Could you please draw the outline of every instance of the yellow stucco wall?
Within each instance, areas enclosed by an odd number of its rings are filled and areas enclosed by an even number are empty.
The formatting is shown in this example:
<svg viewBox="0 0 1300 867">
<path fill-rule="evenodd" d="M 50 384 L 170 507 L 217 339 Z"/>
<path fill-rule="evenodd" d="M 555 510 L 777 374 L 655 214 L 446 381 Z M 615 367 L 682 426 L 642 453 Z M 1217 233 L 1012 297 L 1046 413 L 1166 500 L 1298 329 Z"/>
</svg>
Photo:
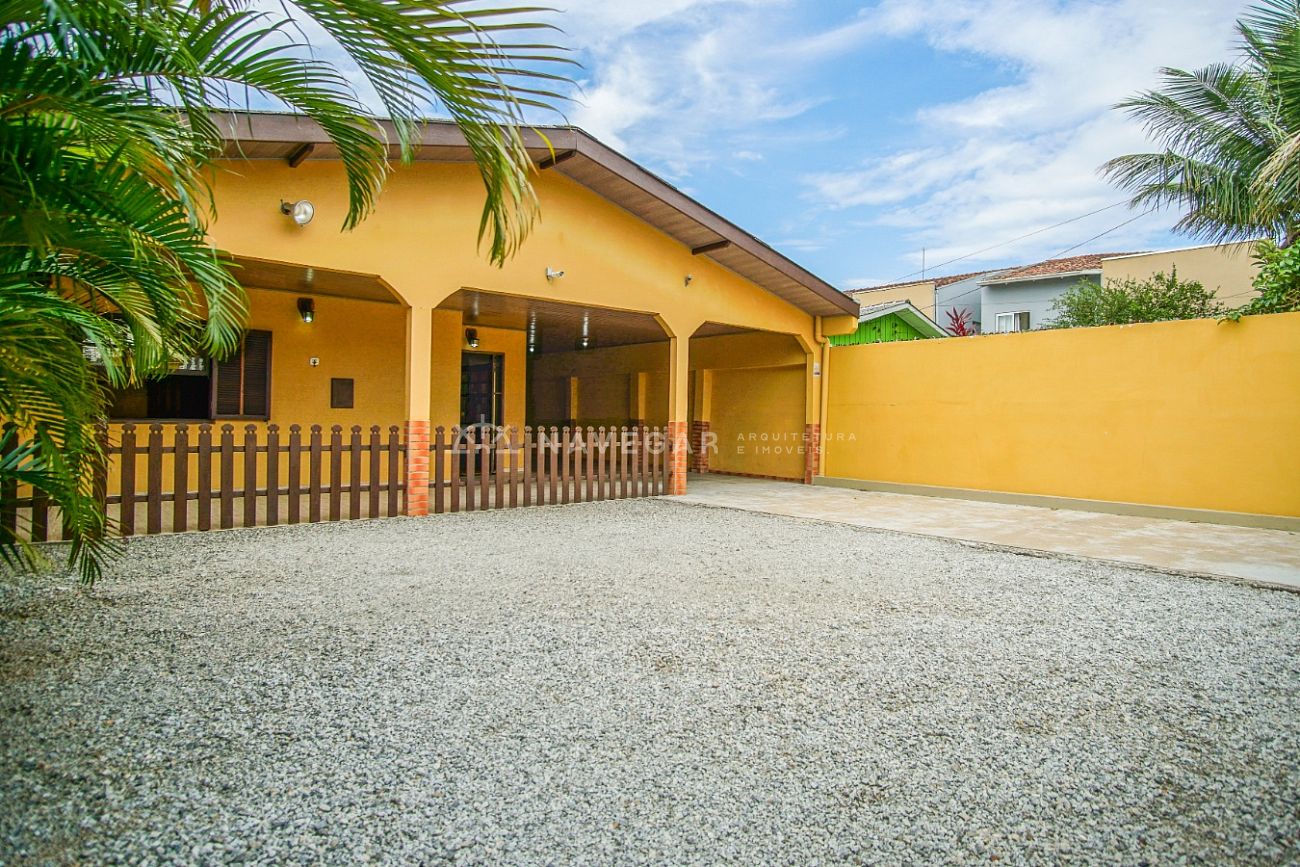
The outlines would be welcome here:
<svg viewBox="0 0 1300 867">
<path fill-rule="evenodd" d="M 583 425 L 623 425 L 633 418 L 641 417 L 647 425 L 662 426 L 668 422 L 667 406 L 669 357 L 668 342 L 660 342 L 601 348 L 595 351 L 554 353 L 536 356 L 530 360 L 533 392 L 530 415 L 535 424 L 560 425 L 569 417 L 569 380 L 576 377 L 578 401 L 576 420 Z"/>
<path fill-rule="evenodd" d="M 1176 269 L 1179 279 L 1199 281 L 1208 288 L 1215 290 L 1218 297 L 1231 306 L 1243 305 L 1254 293 L 1252 285 L 1258 270 L 1252 254 L 1254 241 L 1157 252 L 1102 260 L 1102 281 L 1145 280 L 1160 272 L 1168 274 Z"/>
<path fill-rule="evenodd" d="M 802 364 L 796 366 L 726 369 L 714 370 L 712 374 L 713 396 L 710 429 L 716 437 L 717 451 L 709 457 L 710 469 L 802 480 L 804 469 L 803 437 L 804 431 L 803 399 L 805 370 Z"/>
<path fill-rule="evenodd" d="M 1248 317 L 1237 323 L 1202 320 L 842 347 L 833 350 L 824 474 L 832 477 L 1285 516 L 1300 515 L 1300 313 Z"/>
<path fill-rule="evenodd" d="M 868 289 L 851 292 L 851 296 L 863 307 L 884 302 L 908 301 L 921 310 L 929 311 L 933 309 L 935 301 L 935 280 L 924 280 L 911 283 L 879 289 Z"/>
</svg>

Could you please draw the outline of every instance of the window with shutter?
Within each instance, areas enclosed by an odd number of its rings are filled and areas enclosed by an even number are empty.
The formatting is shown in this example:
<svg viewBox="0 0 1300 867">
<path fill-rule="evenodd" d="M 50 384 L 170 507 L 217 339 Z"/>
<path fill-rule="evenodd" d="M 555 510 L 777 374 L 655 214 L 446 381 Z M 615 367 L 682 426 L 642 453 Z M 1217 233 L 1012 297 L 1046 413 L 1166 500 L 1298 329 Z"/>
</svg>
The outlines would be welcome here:
<svg viewBox="0 0 1300 867">
<path fill-rule="evenodd" d="M 247 418 L 270 418 L 271 333 L 267 331 L 249 331 L 245 335 L 238 352 L 225 360 L 213 362 L 212 414 L 214 418 L 238 417 Z"/>
</svg>

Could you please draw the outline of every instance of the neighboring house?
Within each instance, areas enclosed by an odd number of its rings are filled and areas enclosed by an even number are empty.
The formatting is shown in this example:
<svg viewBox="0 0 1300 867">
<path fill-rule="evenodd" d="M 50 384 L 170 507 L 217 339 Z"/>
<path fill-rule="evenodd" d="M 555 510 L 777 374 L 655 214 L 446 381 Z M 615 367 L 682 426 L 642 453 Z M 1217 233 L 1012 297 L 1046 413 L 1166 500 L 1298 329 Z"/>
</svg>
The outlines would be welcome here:
<svg viewBox="0 0 1300 867">
<path fill-rule="evenodd" d="M 829 339 L 833 346 L 842 346 L 936 338 L 948 336 L 946 332 L 908 300 L 883 302 L 862 308 L 857 329 L 851 334 L 833 336 Z"/>
<path fill-rule="evenodd" d="M 1252 286 L 1259 269 L 1254 257 L 1257 240 L 1217 245 L 1205 245 L 1146 253 L 1132 254 L 1107 258 L 1102 261 L 1102 283 L 1127 279 L 1144 280 L 1159 272 L 1169 274 L 1176 270 L 1179 279 L 1196 281 L 1215 291 L 1219 299 L 1228 306 L 1241 306 L 1257 293 Z"/>
<path fill-rule="evenodd" d="M 344 166 L 320 127 L 302 116 L 253 112 L 222 117 L 227 157 L 214 166 L 212 243 L 233 261 L 248 295 L 248 331 L 239 352 L 221 363 L 198 359 L 173 375 L 118 394 L 114 422 L 235 424 L 236 436 L 266 436 L 273 423 L 286 439 L 290 425 L 343 425 L 404 429 L 405 477 L 417 492 L 434 471 L 426 444 L 439 425 L 648 425 L 666 428 L 681 457 L 671 468 L 669 491 L 684 491 L 688 431 L 711 429 L 720 443 L 709 470 L 807 480 L 817 464 L 802 442 L 818 437 L 828 336 L 856 327 L 859 306 L 845 294 L 576 127 L 555 127 L 523 133 L 540 171 L 533 177 L 542 217 L 516 255 L 499 268 L 489 262 L 477 239 L 484 189 L 461 132 L 450 122 L 425 123 L 413 165 L 394 165 L 374 212 L 354 231 L 339 230 L 349 205 Z M 798 444 L 792 449 L 745 448 L 741 436 Z M 294 220 L 294 200 L 310 200 L 315 219 Z M 413 492 L 405 508 L 418 515 L 428 506 Z M 397 141 L 390 123 L 382 122 L 388 142 Z"/>
<path fill-rule="evenodd" d="M 950 323 L 949 310 L 964 311 L 968 316 L 968 323 L 975 331 L 979 331 L 981 319 L 979 278 L 1001 272 L 993 271 L 980 271 L 885 285 L 850 291 L 849 295 L 865 309 L 888 302 L 907 301 L 925 316 L 946 331 Z"/>
<path fill-rule="evenodd" d="M 1012 269 L 980 279 L 982 328 L 984 332 L 1000 333 L 1031 330 L 1048 325 L 1054 316 L 1053 307 L 1055 300 L 1068 289 L 1081 281 L 1100 283 L 1102 275 L 1102 261 L 1108 258 L 1132 255 L 1125 253 L 1103 253 L 1048 260 L 1024 267 Z"/>
<path fill-rule="evenodd" d="M 847 294 L 863 308 L 870 307 L 887 302 L 906 301 L 921 310 L 932 311 L 934 302 L 935 279 L 925 279 L 924 280 L 903 282 L 854 290 L 850 290 Z"/>
<path fill-rule="evenodd" d="M 995 270 L 961 274 L 937 279 L 933 320 L 946 330 L 951 327 L 953 312 L 966 314 L 968 326 L 977 333 L 986 331 L 982 307 L 982 280 L 1005 272 Z"/>
</svg>

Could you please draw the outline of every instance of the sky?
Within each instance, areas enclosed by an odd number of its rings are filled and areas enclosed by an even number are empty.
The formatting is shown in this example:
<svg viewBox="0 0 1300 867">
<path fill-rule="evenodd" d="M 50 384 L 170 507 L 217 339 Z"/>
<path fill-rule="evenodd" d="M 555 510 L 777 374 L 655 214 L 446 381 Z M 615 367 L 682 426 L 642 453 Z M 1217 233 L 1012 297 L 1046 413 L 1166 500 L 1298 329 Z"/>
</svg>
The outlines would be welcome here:
<svg viewBox="0 0 1300 867">
<path fill-rule="evenodd" d="M 921 269 L 923 247 L 929 273 L 956 273 L 1067 255 L 1187 246 L 1197 241 L 1170 233 L 1177 213 L 1139 215 L 1096 170 L 1111 156 L 1152 149 L 1139 126 L 1111 106 L 1137 91 L 1158 86 L 1160 67 L 1192 68 L 1233 58 L 1236 22 L 1247 5 L 1230 0 L 880 0 L 876 2 L 763 0 L 559 0 L 561 39 L 582 64 L 567 118 L 842 289 L 896 281 Z M 1019 236 L 1104 208 L 1108 210 L 1017 241 Z M 993 249 L 937 269 L 933 266 L 996 245 Z"/>
<path fill-rule="evenodd" d="M 1152 149 L 1140 126 L 1112 106 L 1129 95 L 1159 85 L 1159 67 L 1193 68 L 1233 58 L 1237 37 L 1233 25 L 1250 0 L 612 0 L 549 0 L 560 9 L 546 18 L 562 31 L 554 36 L 580 63 L 565 114 L 538 120 L 575 123 L 843 290 L 891 282 L 916 275 L 924 262 L 932 275 L 987 269 L 1066 255 L 1189 246 L 1197 241 L 1170 233 L 1179 214 L 1130 212 L 1123 193 L 1101 178 L 1097 168 L 1110 157 Z"/>
</svg>

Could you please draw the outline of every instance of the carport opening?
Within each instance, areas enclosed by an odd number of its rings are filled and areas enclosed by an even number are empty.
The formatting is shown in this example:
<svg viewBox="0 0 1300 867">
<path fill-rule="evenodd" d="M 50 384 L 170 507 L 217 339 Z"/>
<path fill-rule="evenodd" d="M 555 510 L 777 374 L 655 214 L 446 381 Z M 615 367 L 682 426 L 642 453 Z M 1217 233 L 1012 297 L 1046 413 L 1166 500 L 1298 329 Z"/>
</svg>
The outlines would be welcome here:
<svg viewBox="0 0 1300 867">
<path fill-rule="evenodd" d="M 522 352 L 497 353 L 493 362 L 467 347 L 462 358 L 462 425 L 481 421 L 477 416 L 495 409 L 488 421 L 500 424 L 519 423 L 509 412 L 513 388 L 523 387 L 523 423 L 532 427 L 666 425 L 668 418 L 669 341 L 666 333 L 652 314 L 618 310 L 467 289 L 456 293 L 442 306 L 461 310 L 465 329 L 504 330 L 522 338 Z M 519 378 L 515 364 L 523 367 L 523 376 Z"/>
<path fill-rule="evenodd" d="M 693 473 L 711 473 L 805 482 L 809 471 L 806 419 L 809 396 L 808 354 L 792 335 L 747 329 L 709 321 L 693 334 L 690 347 L 689 468 Z"/>
</svg>

